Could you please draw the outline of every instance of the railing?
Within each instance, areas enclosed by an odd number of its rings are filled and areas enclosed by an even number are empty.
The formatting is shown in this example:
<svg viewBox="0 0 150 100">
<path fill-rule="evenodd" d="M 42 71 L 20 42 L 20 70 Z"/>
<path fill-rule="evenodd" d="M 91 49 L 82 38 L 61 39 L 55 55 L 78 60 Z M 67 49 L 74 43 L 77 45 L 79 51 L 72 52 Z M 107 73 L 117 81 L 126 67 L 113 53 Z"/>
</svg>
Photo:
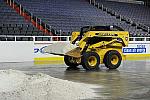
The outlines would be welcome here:
<svg viewBox="0 0 150 100">
<path fill-rule="evenodd" d="M 11 36 L 1 35 L 0 37 L 0 41 L 70 41 L 71 36 Z"/>
<path fill-rule="evenodd" d="M 142 41 L 147 42 L 145 41 L 150 41 L 150 37 L 131 37 L 130 36 L 129 41 Z"/>
<path fill-rule="evenodd" d="M 11 36 L 1 35 L 0 37 L 0 41 L 70 41 L 71 37 L 72 36 Z M 129 41 L 143 41 L 144 42 L 149 41 L 150 43 L 150 37 L 131 37 L 130 36 Z"/>
</svg>

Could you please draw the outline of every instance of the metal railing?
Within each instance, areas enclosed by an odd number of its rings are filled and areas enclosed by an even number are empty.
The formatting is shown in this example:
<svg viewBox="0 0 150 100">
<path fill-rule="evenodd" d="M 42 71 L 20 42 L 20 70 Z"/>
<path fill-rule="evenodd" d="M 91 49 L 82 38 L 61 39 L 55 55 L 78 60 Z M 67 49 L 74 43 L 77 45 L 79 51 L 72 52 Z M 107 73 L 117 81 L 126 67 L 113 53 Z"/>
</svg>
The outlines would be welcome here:
<svg viewBox="0 0 150 100">
<path fill-rule="evenodd" d="M 71 37 L 72 36 L 14 36 L 0 35 L 0 41 L 70 41 Z M 129 41 L 143 41 L 144 42 L 149 41 L 150 43 L 150 37 L 131 37 L 130 36 Z"/>
<path fill-rule="evenodd" d="M 12 36 L 8 35 L 10 36 L 6 35 L 0 35 L 0 41 L 70 41 L 71 37 L 72 36 Z"/>
</svg>

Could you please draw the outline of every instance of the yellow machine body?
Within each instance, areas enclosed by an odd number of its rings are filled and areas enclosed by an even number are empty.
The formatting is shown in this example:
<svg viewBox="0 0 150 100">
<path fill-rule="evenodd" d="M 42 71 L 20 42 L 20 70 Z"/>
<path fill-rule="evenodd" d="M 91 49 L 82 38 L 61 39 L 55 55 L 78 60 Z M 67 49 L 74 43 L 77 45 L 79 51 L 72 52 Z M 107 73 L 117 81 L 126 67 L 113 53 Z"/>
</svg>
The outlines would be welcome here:
<svg viewBox="0 0 150 100">
<path fill-rule="evenodd" d="M 71 41 L 69 41 L 73 44 L 75 44 L 76 43 L 78 47 L 66 53 L 65 54 L 64 60 L 67 65 L 70 66 L 76 66 L 81 64 L 83 67 L 84 68 L 88 70 L 97 70 L 99 66 L 99 64 L 103 64 L 104 63 L 107 68 L 111 69 L 115 69 L 119 67 L 123 58 L 122 48 L 126 46 L 128 46 L 129 38 L 129 32 L 125 31 L 118 27 L 115 28 L 111 26 L 99 26 L 93 27 L 87 26 L 89 27 L 85 27 L 81 28 L 81 32 L 72 32 Z"/>
<path fill-rule="evenodd" d="M 119 52 L 122 56 L 122 47 L 128 46 L 129 38 L 129 33 L 125 31 L 89 31 L 85 33 L 84 32 L 84 36 L 82 38 L 77 44 L 79 46 L 78 49 L 68 52 L 65 54 L 68 55 L 76 58 L 80 58 L 82 56 L 81 53 L 81 51 L 82 53 L 84 49 L 87 45 L 87 48 L 85 52 L 90 51 L 96 52 L 100 57 L 101 58 L 101 62 L 99 63 L 103 63 L 104 56 L 107 52 L 111 50 L 115 50 Z M 71 39 L 71 43 L 72 43 L 77 39 L 80 34 L 80 32 L 73 32 L 72 35 Z M 93 43 L 87 44 L 87 43 L 89 41 Z M 71 56 L 70 53 L 70 52 L 72 52 Z M 79 49 L 80 47 L 80 51 Z M 78 51 L 78 55 L 77 53 Z"/>
</svg>

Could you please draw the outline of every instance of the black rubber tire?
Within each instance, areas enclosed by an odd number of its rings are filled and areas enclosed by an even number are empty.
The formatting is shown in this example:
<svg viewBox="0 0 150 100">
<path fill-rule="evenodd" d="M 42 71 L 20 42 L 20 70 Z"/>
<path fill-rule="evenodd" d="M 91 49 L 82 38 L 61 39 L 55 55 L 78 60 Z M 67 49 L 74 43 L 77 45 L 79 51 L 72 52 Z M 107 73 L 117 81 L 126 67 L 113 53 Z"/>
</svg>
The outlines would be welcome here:
<svg viewBox="0 0 150 100">
<path fill-rule="evenodd" d="M 110 69 L 116 69 L 120 66 L 122 59 L 121 55 L 118 51 L 114 50 L 111 50 L 107 52 L 104 57 L 104 61 L 103 61 L 106 67 Z M 115 64 L 112 63 L 112 58 L 113 56 L 117 56 L 118 58 L 118 62 Z"/>
<path fill-rule="evenodd" d="M 79 64 L 71 62 L 72 57 L 71 57 L 67 55 L 64 56 L 64 61 L 67 66 L 72 67 L 77 67 Z"/>
<path fill-rule="evenodd" d="M 98 70 L 99 69 L 100 61 L 100 56 L 95 52 L 84 52 L 81 58 L 81 63 L 84 69 L 89 70 Z M 90 57 L 94 57 L 96 60 L 96 65 L 95 63 L 92 67 L 88 62 L 90 58 Z"/>
</svg>

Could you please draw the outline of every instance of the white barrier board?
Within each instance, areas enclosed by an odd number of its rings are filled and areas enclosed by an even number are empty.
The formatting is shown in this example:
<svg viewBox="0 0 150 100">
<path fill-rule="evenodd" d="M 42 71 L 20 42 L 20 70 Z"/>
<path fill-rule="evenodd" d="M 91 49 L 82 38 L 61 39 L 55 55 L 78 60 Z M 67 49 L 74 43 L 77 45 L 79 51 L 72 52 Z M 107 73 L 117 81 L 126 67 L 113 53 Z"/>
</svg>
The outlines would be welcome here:
<svg viewBox="0 0 150 100">
<path fill-rule="evenodd" d="M 18 42 L 14 41 L 6 41 L 8 42 L 4 41 L 1 41 L 0 44 L 0 52 L 1 50 L 0 55 L 0 62 L 20 62 L 29 61 L 33 61 L 34 59 L 34 50 L 33 52 L 34 42 L 32 41 L 25 41 L 27 42 L 23 41 L 16 41 Z"/>
<path fill-rule="evenodd" d="M 43 42 L 27 41 L 1 41 L 0 44 L 0 51 L 1 49 L 0 56 L 1 54 L 0 58 L 0 62 L 19 62 L 30 61 L 34 61 L 34 58 L 53 57 L 59 57 L 56 55 L 54 55 L 46 53 L 43 52 L 44 48 L 48 46 L 59 41 L 51 41 L 47 42 L 41 41 Z M 129 43 L 128 47 L 125 47 L 122 49 L 124 54 L 126 55 L 133 54 L 150 54 L 150 42 L 141 42 L 139 41 L 133 42 L 134 41 L 130 42 Z M 68 41 L 64 41 L 68 43 L 70 42 Z"/>
</svg>

